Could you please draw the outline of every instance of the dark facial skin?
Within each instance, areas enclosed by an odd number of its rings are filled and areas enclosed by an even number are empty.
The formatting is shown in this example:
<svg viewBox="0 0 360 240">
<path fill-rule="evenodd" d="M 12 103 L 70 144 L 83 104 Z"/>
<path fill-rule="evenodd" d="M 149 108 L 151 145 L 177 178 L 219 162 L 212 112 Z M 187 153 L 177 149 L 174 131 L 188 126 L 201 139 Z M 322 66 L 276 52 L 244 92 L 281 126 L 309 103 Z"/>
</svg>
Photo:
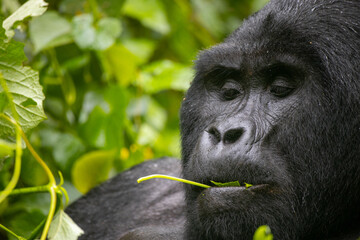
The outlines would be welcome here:
<svg viewBox="0 0 360 240">
<path fill-rule="evenodd" d="M 196 75 L 183 103 L 181 113 L 183 172 L 184 178 L 211 185 L 210 180 L 221 182 L 239 181 L 253 184 L 252 188 L 238 187 L 228 187 L 203 189 L 191 186 L 186 187 L 188 218 L 185 239 L 251 239 L 255 230 L 261 225 L 269 225 L 276 239 L 335 239 L 349 228 L 360 225 L 360 125 L 359 121 L 360 93 L 360 38 L 354 29 L 360 32 L 360 5 L 355 1 L 340 1 L 330 6 L 320 4 L 328 1 L 319 1 L 314 4 L 309 1 L 273 1 L 259 13 L 249 19 L 224 42 L 200 54 L 196 67 Z M 330 27 L 345 21 L 351 27 L 345 28 Z M 341 13 L 341 17 L 331 19 L 325 16 Z"/>
</svg>

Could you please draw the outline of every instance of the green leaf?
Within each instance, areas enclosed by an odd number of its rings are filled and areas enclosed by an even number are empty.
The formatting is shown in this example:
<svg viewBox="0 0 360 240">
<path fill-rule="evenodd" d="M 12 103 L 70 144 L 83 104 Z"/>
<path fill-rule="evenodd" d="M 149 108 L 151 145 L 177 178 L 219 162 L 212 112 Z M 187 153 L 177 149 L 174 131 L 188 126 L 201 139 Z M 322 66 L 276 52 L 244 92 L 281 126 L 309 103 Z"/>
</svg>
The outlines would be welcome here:
<svg viewBox="0 0 360 240">
<path fill-rule="evenodd" d="M 136 84 L 144 89 L 147 93 L 155 93 L 163 90 L 170 89 L 176 90 L 183 91 L 187 90 L 193 77 L 193 70 L 190 66 L 186 66 L 173 62 L 169 60 L 162 60 L 149 65 L 142 71 Z"/>
<path fill-rule="evenodd" d="M 123 46 L 124 45 L 116 44 L 104 51 L 104 64 L 105 71 L 111 75 L 115 76 L 116 79 L 121 86 L 127 86 L 135 79 L 135 75 L 137 68 L 138 62 L 136 56 Z"/>
<path fill-rule="evenodd" d="M 90 152 L 84 155 L 77 160 L 74 165 L 72 169 L 72 180 L 74 185 L 80 192 L 84 194 L 97 185 L 104 181 L 108 179 L 110 171 L 112 168 L 113 161 L 115 156 L 115 152 L 111 150 L 112 151 L 96 151 Z"/>
<path fill-rule="evenodd" d="M 94 19 L 92 15 L 88 14 L 82 14 L 73 18 L 73 33 L 75 41 L 79 47 L 85 49 L 104 50 L 108 48 L 114 44 L 116 39 L 121 33 L 121 25 L 118 19 L 112 18 L 104 18 L 100 19 L 96 26 L 94 26 Z"/>
<path fill-rule="evenodd" d="M 48 4 L 42 0 L 30 0 L 25 3 L 11 15 L 6 19 L 4 21 L 2 26 L 6 31 L 6 35 L 9 39 L 10 38 L 14 35 L 14 32 L 10 29 L 16 22 L 21 21 L 28 17 L 40 16 L 41 15 L 46 11 Z"/>
<path fill-rule="evenodd" d="M 212 181 L 209 182 L 212 182 L 215 186 L 222 187 L 230 187 L 234 186 L 239 187 L 241 186 L 239 182 L 239 181 L 228 182 L 224 183 Z"/>
<path fill-rule="evenodd" d="M 143 123 L 140 128 L 139 131 L 137 139 L 137 143 L 141 145 L 145 145 L 154 143 L 154 141 L 158 138 L 159 134 L 159 132 L 153 127 L 146 123 Z"/>
<path fill-rule="evenodd" d="M 8 156 L 12 156 L 14 151 L 16 148 L 16 144 L 12 143 L 9 142 L 2 139 L 0 139 L 0 169 L 1 171 L 2 163 L 2 159 Z"/>
<path fill-rule="evenodd" d="M 104 50 L 108 48 L 114 44 L 116 39 L 120 34 L 122 29 L 119 20 L 115 18 L 101 18 L 97 25 L 95 41 L 94 42 L 92 48 L 96 50 Z"/>
<path fill-rule="evenodd" d="M 94 42 L 96 37 L 96 33 L 95 29 L 92 25 L 94 20 L 92 15 L 90 14 L 84 14 L 76 16 L 75 16 L 72 21 L 74 39 L 76 43 L 79 47 L 84 49 L 88 48 L 92 48 L 91 47 Z"/>
<path fill-rule="evenodd" d="M 30 211 L 24 211 L 24 209 L 17 209 L 12 215 L 8 214 L 9 218 L 7 222 L 8 227 L 16 233 L 21 236 L 26 236 L 26 237 L 30 236 L 35 227 L 43 220 L 45 216 L 40 210 L 36 209 L 34 209 Z M 9 239 L 14 239 L 13 236 L 9 235 Z M 14 206 L 11 206 L 13 211 L 14 210 L 15 210 Z"/>
<path fill-rule="evenodd" d="M 5 41 L 6 37 L 3 29 L 0 29 L 0 72 L 5 80 L 10 93 L 12 94 L 16 112 L 19 116 L 19 123 L 24 131 L 26 131 L 36 126 L 46 118 L 43 108 L 43 104 L 44 96 L 41 85 L 39 83 L 39 77 L 37 72 L 28 67 L 24 67 L 23 63 L 26 59 L 23 49 L 23 44 L 16 42 L 12 40 L 6 43 Z M 13 126 L 4 120 L 0 119 L 0 136 L 10 136 L 14 134 L 14 130 Z M 12 117 L 12 113 L 9 108 L 5 108 L 4 113 Z M 4 93 L 4 89 L 0 88 L 0 93 Z"/>
<path fill-rule="evenodd" d="M 161 1 L 159 0 L 130 0 L 132 1 L 127 1 L 123 7 L 123 13 L 134 18 L 138 19 L 143 25 L 163 34 L 167 34 L 170 30 L 170 27 L 167 21 L 165 11 Z"/>
<path fill-rule="evenodd" d="M 48 235 L 49 240 L 77 240 L 79 236 L 81 236 L 84 232 L 63 210 L 60 210 L 56 215 L 51 223 Z"/>
<path fill-rule="evenodd" d="M 5 109 L 8 105 L 8 99 L 5 93 L 6 92 L 0 92 L 0 113 L 3 113 Z"/>
<path fill-rule="evenodd" d="M 127 39 L 122 41 L 125 47 L 135 55 L 139 64 L 142 64 L 147 62 L 154 52 L 155 48 L 155 42 L 148 39 Z"/>
<path fill-rule="evenodd" d="M 44 147 L 50 148 L 52 150 L 52 154 L 55 161 L 60 170 L 66 173 L 68 173 L 74 161 L 79 157 L 85 152 L 85 147 L 81 140 L 77 137 L 69 133 L 64 133 L 56 131 L 53 129 L 42 129 L 40 132 L 40 137 L 43 148 Z"/>
<path fill-rule="evenodd" d="M 97 0 L 97 5 L 109 16 L 116 17 L 120 17 L 121 15 L 121 10 L 125 1 L 126 0 Z M 69 0 L 72 1 L 74 0 Z"/>
<path fill-rule="evenodd" d="M 81 111 L 79 120 L 81 124 L 80 129 L 80 133 L 83 139 L 90 145 L 99 148 L 107 148 L 105 149 L 119 148 L 123 146 L 124 139 L 124 122 L 126 118 L 126 112 L 125 112 L 128 101 L 127 92 L 119 86 L 113 86 L 104 91 L 92 92 L 87 93 L 85 96 L 84 104 Z"/>
<path fill-rule="evenodd" d="M 253 238 L 253 240 L 273 240 L 273 234 L 272 236 L 270 227 L 266 225 L 261 225 L 255 232 Z"/>
<path fill-rule="evenodd" d="M 63 17 L 62 17 L 56 12 L 52 11 L 48 11 L 43 15 L 39 17 L 32 20 L 29 25 L 30 37 L 34 45 L 34 52 L 37 53 L 41 50 L 66 44 L 72 42 L 71 25 L 69 21 Z"/>
</svg>

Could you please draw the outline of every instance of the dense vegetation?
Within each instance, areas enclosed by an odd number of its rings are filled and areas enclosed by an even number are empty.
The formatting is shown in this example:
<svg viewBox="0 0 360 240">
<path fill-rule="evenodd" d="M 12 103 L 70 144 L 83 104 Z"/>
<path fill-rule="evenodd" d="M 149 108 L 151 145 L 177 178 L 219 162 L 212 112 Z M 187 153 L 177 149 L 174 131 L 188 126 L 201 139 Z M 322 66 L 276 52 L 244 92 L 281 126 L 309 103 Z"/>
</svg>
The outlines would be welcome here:
<svg viewBox="0 0 360 240">
<path fill-rule="evenodd" d="M 1 0 L 1 10 L 4 29 L 0 29 L 0 115 L 0 191 L 14 183 L 17 189 L 28 189 L 28 193 L 12 191 L 11 195 L 0 195 L 0 233 L 0 238 L 16 239 L 14 235 L 4 231 L 5 226 L 16 234 L 30 240 L 40 234 L 49 212 L 51 186 L 56 186 L 54 192 L 58 197 L 55 211 L 64 207 L 59 198 L 64 198 L 65 188 L 71 201 L 113 175 L 145 160 L 166 155 L 180 157 L 178 112 L 183 96 L 193 77 L 192 63 L 198 51 L 219 42 L 238 26 L 244 18 L 264 5 L 265 0 L 177 0 L 173 1 L 161 0 L 59 0 L 46 1 L 48 5 L 37 17 L 18 19 L 10 24 L 8 17 L 26 1 Z M 26 145 L 25 134 L 20 140 L 22 129 L 30 141 Z M 16 170 L 16 161 L 21 162 L 21 172 Z M 17 181 L 11 181 L 16 173 L 21 173 Z M 61 239 L 60 235 L 54 235 L 50 239 Z M 32 0 L 36 5 L 43 0 Z M 43 160 L 49 169 L 40 164 Z M 16 31 L 10 31 L 14 24 Z M 42 158 L 37 160 L 36 153 Z M 22 78 L 26 79 L 23 86 Z M 9 122 L 9 116 L 14 122 Z"/>
</svg>

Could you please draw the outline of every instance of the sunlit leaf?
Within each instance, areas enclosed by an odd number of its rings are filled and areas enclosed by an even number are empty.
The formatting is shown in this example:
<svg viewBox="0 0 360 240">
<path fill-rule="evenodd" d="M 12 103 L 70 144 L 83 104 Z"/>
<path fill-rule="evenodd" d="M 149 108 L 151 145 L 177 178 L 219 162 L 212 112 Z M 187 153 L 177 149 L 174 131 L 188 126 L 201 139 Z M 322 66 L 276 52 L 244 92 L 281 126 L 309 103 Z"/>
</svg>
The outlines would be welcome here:
<svg viewBox="0 0 360 240">
<path fill-rule="evenodd" d="M 203 26 L 205 26 L 211 33 L 217 37 L 219 37 L 224 34 L 225 26 L 224 22 L 220 15 L 222 11 L 226 10 L 226 5 L 227 5 L 226 1 L 206 0 L 194 0 L 196 1 L 192 1 L 196 15 L 201 22 Z"/>
<path fill-rule="evenodd" d="M 141 64 L 142 63 L 146 63 L 149 59 L 153 53 L 155 49 L 155 42 L 148 39 L 127 39 L 123 41 L 124 46 L 132 53 L 137 57 L 137 61 Z"/>
<path fill-rule="evenodd" d="M 269 227 L 270 226 L 262 225 L 264 226 L 260 226 L 255 232 L 254 237 L 253 235 L 253 240 L 272 240 L 273 238 L 273 234 L 272 236 L 271 231 Z"/>
<path fill-rule="evenodd" d="M 104 53 L 106 64 L 106 66 L 104 66 L 109 74 L 113 75 L 121 86 L 128 86 L 132 80 L 134 80 L 138 62 L 136 56 L 123 46 L 124 45 L 116 44 L 111 47 L 107 49 Z"/>
<path fill-rule="evenodd" d="M 50 226 L 49 232 L 48 235 L 49 240 L 77 240 L 79 236 L 81 236 L 84 232 L 63 210 L 59 210 L 59 211 L 54 218 Z"/>
<path fill-rule="evenodd" d="M 152 93 L 167 89 L 171 89 L 183 91 L 188 88 L 193 77 L 193 71 L 191 67 L 182 65 L 168 60 L 164 60 L 162 61 L 156 62 L 147 66 L 141 74 L 136 84 L 140 86 L 149 93 Z"/>
<path fill-rule="evenodd" d="M 40 137 L 43 148 L 44 147 L 50 148 L 53 157 L 57 165 L 63 172 L 67 173 L 75 160 L 85 152 L 85 147 L 82 141 L 75 136 L 69 133 L 62 133 L 57 131 L 53 129 L 44 129 L 40 131 Z"/>
<path fill-rule="evenodd" d="M 59 15 L 59 13 L 52 11 L 48 11 L 43 15 L 39 17 L 32 20 L 29 25 L 30 37 L 34 45 L 34 52 L 36 53 L 44 49 L 45 49 L 66 44 L 72 41 L 71 29 L 71 25 L 69 21 L 65 18 Z"/>
<path fill-rule="evenodd" d="M 141 145 L 152 144 L 157 138 L 159 134 L 159 132 L 153 127 L 148 124 L 144 123 L 145 124 L 142 124 L 139 130 L 138 136 L 137 143 Z"/>
<path fill-rule="evenodd" d="M 148 27 L 163 34 L 167 34 L 170 30 L 170 27 L 167 21 L 166 16 L 164 9 L 160 0 L 130 0 L 132 1 L 127 1 L 123 7 L 123 13 L 134 18 L 138 19 L 143 25 Z"/>
<path fill-rule="evenodd" d="M 23 66 L 23 63 L 26 59 L 23 49 L 23 44 L 11 40 L 10 42 L 6 43 L 4 41 L 6 37 L 2 28 L 0 31 L 0 71 L 6 82 L 8 88 L 13 97 L 16 111 L 19 116 L 19 122 L 22 128 L 26 131 L 36 126 L 46 118 L 43 109 L 43 104 L 44 96 L 39 81 L 38 73 L 30 68 Z M 0 121 L 0 136 L 8 136 L 14 134 L 14 129 L 12 125 L 2 119 Z M 12 116 L 11 109 L 7 108 L 3 110 L 7 115 Z M 0 86 L 0 93 L 5 92 Z M 29 105 L 22 103 L 29 103 L 29 101 L 33 103 Z"/>
<path fill-rule="evenodd" d="M 12 156 L 14 151 L 16 147 L 16 145 L 15 144 L 2 139 L 0 139 L 0 169 L 1 171 L 2 163 L 2 158 L 9 156 Z"/>
<path fill-rule="evenodd" d="M 66 102 L 69 106 L 73 105 L 76 99 L 76 89 L 72 78 L 70 77 L 72 76 L 65 71 L 61 79 L 61 87 L 65 97 Z"/>
<path fill-rule="evenodd" d="M 101 18 L 97 25 L 95 41 L 94 42 L 92 48 L 98 50 L 104 50 L 111 46 L 115 43 L 115 39 L 120 35 L 121 31 L 121 25 L 118 19 L 112 18 Z"/>
<path fill-rule="evenodd" d="M 226 182 L 224 183 L 220 182 L 210 181 L 212 183 L 216 186 L 221 187 L 230 187 L 234 186 L 236 187 L 240 187 L 240 185 L 239 181 Z"/>
<path fill-rule="evenodd" d="M 0 113 L 3 113 L 5 109 L 8 105 L 8 99 L 5 93 L 6 92 L 0 92 Z"/>
<path fill-rule="evenodd" d="M 28 17 L 40 16 L 41 15 L 46 11 L 48 4 L 42 0 L 30 0 L 25 3 L 11 15 L 6 19 L 4 21 L 2 26 L 6 31 L 6 36 L 10 38 L 14 35 L 14 33 L 11 29 L 11 28 L 16 22 L 21 21 Z"/>
<path fill-rule="evenodd" d="M 88 14 L 80 14 L 82 15 L 75 16 L 72 21 L 74 39 L 78 46 L 85 49 L 90 48 L 95 41 L 96 36 L 96 32 L 95 29 L 92 24 L 94 20 L 92 15 Z"/>
<path fill-rule="evenodd" d="M 87 14 L 83 14 L 77 16 L 73 18 L 73 33 L 75 41 L 80 48 L 87 49 L 104 50 L 108 48 L 114 44 L 116 38 L 120 35 L 121 31 L 121 25 L 118 19 L 112 18 L 104 18 L 100 19 L 98 23 L 94 26 L 94 20 L 93 15 Z"/>
<path fill-rule="evenodd" d="M 100 183 L 106 180 L 109 176 L 110 171 L 112 168 L 113 161 L 115 156 L 115 151 L 94 151 L 88 153 L 77 159 L 72 170 L 72 180 L 74 185 L 80 192 L 85 193 Z"/>
<path fill-rule="evenodd" d="M 85 95 L 87 102 L 84 103 L 80 116 L 81 125 L 80 128 L 80 133 L 85 141 L 92 146 L 109 149 L 116 147 L 123 147 L 124 129 L 124 124 L 126 113 L 125 113 L 128 102 L 128 97 L 125 90 L 118 86 L 112 86 L 102 92 L 91 92 Z"/>
</svg>

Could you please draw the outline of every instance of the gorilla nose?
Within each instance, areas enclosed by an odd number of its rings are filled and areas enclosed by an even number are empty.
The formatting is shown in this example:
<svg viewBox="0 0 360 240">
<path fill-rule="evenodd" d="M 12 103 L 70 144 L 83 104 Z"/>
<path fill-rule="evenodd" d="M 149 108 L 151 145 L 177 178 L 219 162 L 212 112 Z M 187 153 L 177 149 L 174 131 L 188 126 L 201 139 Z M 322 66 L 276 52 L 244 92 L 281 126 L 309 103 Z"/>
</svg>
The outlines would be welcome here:
<svg viewBox="0 0 360 240">
<path fill-rule="evenodd" d="M 216 128 L 215 127 L 211 127 L 208 131 L 209 137 L 212 143 L 215 145 L 222 141 L 223 144 L 232 144 L 239 140 L 245 131 L 245 129 L 241 127 L 239 128 L 237 128 L 229 129 L 223 132 L 223 133 Z"/>
</svg>

